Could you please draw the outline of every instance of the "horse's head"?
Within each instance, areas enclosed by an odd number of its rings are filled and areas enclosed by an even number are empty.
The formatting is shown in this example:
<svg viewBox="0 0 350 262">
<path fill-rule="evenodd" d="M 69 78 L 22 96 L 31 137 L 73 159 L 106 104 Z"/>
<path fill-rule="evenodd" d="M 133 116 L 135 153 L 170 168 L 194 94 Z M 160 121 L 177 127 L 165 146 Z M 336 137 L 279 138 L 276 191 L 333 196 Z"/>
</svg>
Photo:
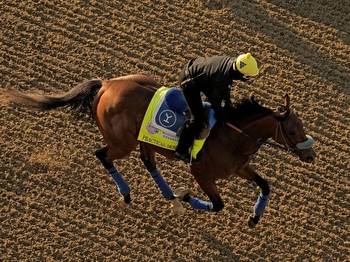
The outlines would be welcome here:
<svg viewBox="0 0 350 262">
<path fill-rule="evenodd" d="M 285 102 L 284 106 L 279 106 L 274 113 L 277 120 L 277 123 L 275 133 L 273 139 L 278 143 L 285 146 L 288 150 L 293 152 L 299 157 L 301 161 L 306 162 L 311 162 L 315 160 L 316 155 L 312 147 L 314 143 L 313 138 L 305 133 L 302 121 L 294 111 L 290 109 L 290 99 L 287 93 L 284 98 Z"/>
</svg>

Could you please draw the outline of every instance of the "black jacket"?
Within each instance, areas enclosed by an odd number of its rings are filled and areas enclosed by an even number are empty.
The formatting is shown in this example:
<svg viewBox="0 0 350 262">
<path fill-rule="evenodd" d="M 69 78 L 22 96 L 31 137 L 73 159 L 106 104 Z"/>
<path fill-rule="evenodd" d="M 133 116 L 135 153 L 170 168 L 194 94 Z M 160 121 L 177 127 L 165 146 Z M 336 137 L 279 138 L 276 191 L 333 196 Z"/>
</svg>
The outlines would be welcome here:
<svg viewBox="0 0 350 262">
<path fill-rule="evenodd" d="M 225 101 L 225 104 L 231 104 L 230 99 L 230 88 L 233 80 L 234 72 L 233 68 L 234 58 L 227 56 L 214 56 L 210 57 L 202 57 L 191 60 L 187 65 L 185 69 L 185 78 L 195 78 L 195 88 L 197 88 L 204 93 L 215 110 L 216 109 L 221 108 L 222 101 Z M 196 78 L 196 76 L 200 76 Z"/>
</svg>

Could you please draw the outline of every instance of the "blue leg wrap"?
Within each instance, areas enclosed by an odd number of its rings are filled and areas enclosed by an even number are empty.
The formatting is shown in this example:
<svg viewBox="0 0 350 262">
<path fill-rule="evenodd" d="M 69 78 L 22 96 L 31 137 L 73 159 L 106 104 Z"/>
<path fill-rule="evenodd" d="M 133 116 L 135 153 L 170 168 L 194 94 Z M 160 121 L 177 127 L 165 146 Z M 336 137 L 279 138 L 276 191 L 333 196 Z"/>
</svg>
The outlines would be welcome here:
<svg viewBox="0 0 350 262">
<path fill-rule="evenodd" d="M 120 173 L 113 167 L 108 170 L 109 173 L 113 179 L 117 186 L 119 193 L 123 195 L 123 196 L 127 196 L 130 192 L 130 188 Z"/>
<path fill-rule="evenodd" d="M 195 209 L 197 209 L 207 211 L 211 211 L 213 208 L 213 204 L 210 202 L 206 201 L 190 196 L 189 195 L 189 199 L 185 201 L 187 202 Z"/>
<path fill-rule="evenodd" d="M 174 198 L 173 193 L 173 192 L 170 187 L 165 180 L 161 175 L 158 169 L 156 169 L 151 172 L 150 173 L 150 174 L 154 180 L 161 192 L 165 199 L 169 200 Z"/>
<path fill-rule="evenodd" d="M 263 213 L 267 205 L 269 196 L 267 195 L 263 195 L 261 192 L 259 196 L 254 207 L 254 215 L 257 216 L 262 216 Z"/>
</svg>

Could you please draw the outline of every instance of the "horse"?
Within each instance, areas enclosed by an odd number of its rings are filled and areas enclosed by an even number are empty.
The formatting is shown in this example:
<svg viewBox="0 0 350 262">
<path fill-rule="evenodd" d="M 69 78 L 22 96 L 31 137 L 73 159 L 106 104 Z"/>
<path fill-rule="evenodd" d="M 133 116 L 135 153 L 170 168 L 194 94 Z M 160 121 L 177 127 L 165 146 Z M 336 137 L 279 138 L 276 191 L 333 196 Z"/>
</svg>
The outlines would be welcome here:
<svg viewBox="0 0 350 262">
<path fill-rule="evenodd" d="M 123 76 L 106 80 L 96 79 L 88 80 L 77 85 L 66 93 L 53 95 L 30 94 L 12 90 L 1 91 L 3 99 L 8 103 L 26 106 L 32 109 L 49 110 L 64 107 L 75 109 L 79 112 L 89 114 L 97 125 L 106 145 L 95 151 L 95 155 L 112 178 L 121 197 L 121 203 L 126 207 L 131 201 L 131 189 L 122 175 L 113 164 L 113 160 L 125 158 L 139 146 L 140 157 L 149 174 L 154 180 L 165 199 L 171 201 L 175 212 L 183 215 L 184 209 L 181 203 L 188 204 L 194 209 L 217 213 L 223 209 L 224 205 L 215 182 L 219 179 L 227 179 L 232 175 L 237 176 L 256 183 L 261 190 L 248 221 L 250 227 L 257 225 L 268 203 L 270 192 L 269 183 L 255 171 L 249 164 L 252 156 L 265 144 L 278 147 L 298 157 L 301 161 L 310 163 L 314 161 L 316 156 L 313 146 L 314 140 L 305 133 L 302 121 L 290 106 L 290 99 L 287 93 L 284 97 L 284 104 L 274 109 L 262 105 L 252 96 L 244 99 L 239 103 L 225 111 L 225 121 L 217 121 L 206 140 L 197 160 L 190 163 L 190 171 L 201 189 L 209 199 L 209 201 L 194 197 L 191 191 L 182 187 L 172 190 L 157 168 L 155 156 L 157 152 L 170 160 L 174 160 L 174 152 L 148 143 L 138 141 L 137 139 L 143 117 L 154 93 L 162 86 L 150 76 L 136 74 Z"/>
</svg>

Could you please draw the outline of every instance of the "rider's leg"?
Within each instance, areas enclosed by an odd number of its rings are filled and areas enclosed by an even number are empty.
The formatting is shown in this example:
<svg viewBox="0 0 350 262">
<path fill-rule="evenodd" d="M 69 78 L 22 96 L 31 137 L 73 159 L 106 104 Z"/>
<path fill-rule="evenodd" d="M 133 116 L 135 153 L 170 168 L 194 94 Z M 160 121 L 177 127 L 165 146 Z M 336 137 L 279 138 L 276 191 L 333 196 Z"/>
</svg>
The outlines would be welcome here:
<svg viewBox="0 0 350 262">
<path fill-rule="evenodd" d="M 189 149 L 192 145 L 195 137 L 195 131 L 193 127 L 193 123 L 189 123 L 184 126 L 184 127 L 180 135 L 178 144 L 176 149 L 175 156 L 176 157 L 182 160 L 189 162 L 190 160 L 190 156 Z"/>
<path fill-rule="evenodd" d="M 192 114 L 194 118 L 194 121 L 185 126 L 180 136 L 179 142 L 176 151 L 175 156 L 185 161 L 189 161 L 190 157 L 189 149 L 192 145 L 195 137 L 200 133 L 201 127 L 204 120 L 204 110 L 200 94 L 199 88 L 193 85 L 187 85 L 183 87 L 183 92 Z"/>
</svg>

